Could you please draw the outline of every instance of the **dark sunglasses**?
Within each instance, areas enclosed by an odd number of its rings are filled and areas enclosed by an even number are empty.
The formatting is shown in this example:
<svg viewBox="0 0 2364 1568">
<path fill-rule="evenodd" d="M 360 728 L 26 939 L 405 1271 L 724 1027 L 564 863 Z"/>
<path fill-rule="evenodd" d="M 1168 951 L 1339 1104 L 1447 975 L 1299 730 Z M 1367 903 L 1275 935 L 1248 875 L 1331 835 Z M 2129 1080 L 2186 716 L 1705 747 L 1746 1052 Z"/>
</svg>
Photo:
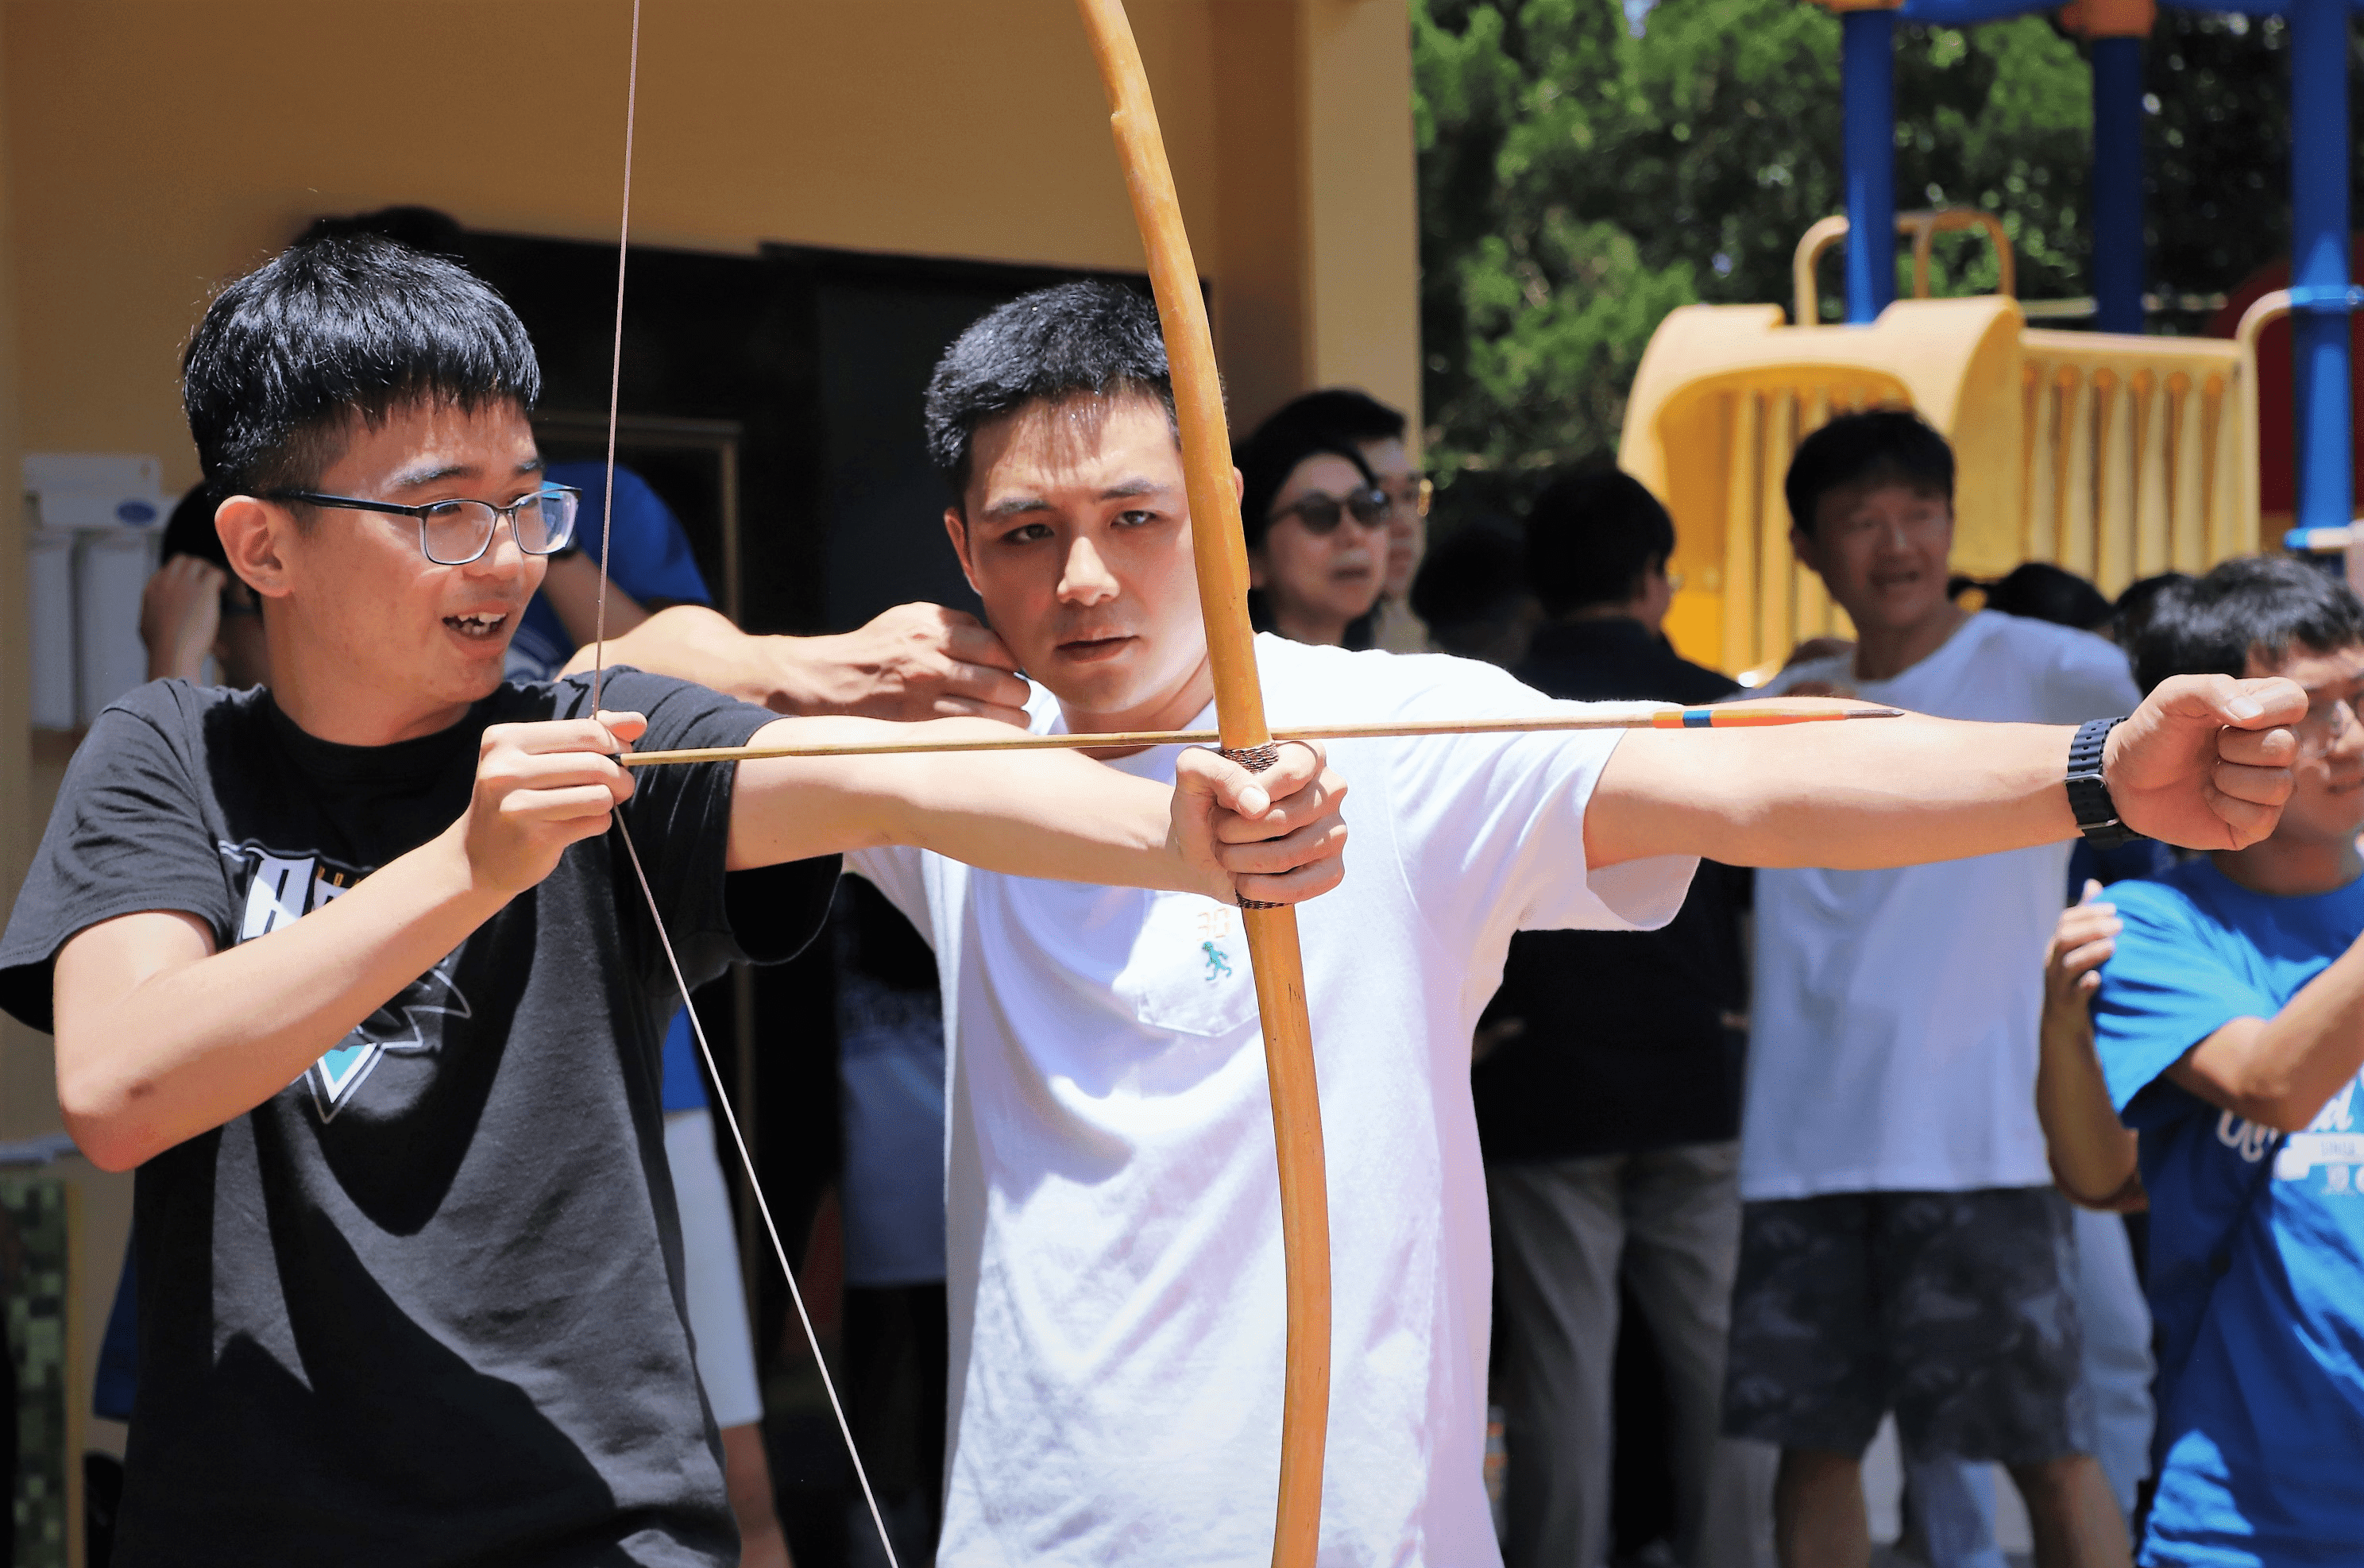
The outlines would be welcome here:
<svg viewBox="0 0 2364 1568">
<path fill-rule="evenodd" d="M 1350 512 L 1355 521 L 1366 528 L 1384 528 L 1394 503 L 1384 490 L 1373 486 L 1356 491 L 1343 498 L 1317 492 L 1271 514 L 1273 522 L 1295 515 L 1309 533 L 1318 537 L 1328 536 Z"/>
</svg>

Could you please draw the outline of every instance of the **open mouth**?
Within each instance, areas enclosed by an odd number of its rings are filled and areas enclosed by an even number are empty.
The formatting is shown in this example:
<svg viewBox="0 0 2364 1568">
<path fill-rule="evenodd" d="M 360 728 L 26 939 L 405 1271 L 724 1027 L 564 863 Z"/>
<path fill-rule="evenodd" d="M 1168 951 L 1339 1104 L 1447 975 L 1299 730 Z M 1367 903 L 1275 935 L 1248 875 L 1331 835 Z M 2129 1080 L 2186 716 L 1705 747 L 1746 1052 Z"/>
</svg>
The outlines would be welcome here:
<svg viewBox="0 0 2364 1568">
<path fill-rule="evenodd" d="M 496 637 L 508 622 L 509 615 L 505 612 L 480 612 L 442 617 L 443 623 L 463 638 L 475 640 L 488 640 Z"/>
</svg>

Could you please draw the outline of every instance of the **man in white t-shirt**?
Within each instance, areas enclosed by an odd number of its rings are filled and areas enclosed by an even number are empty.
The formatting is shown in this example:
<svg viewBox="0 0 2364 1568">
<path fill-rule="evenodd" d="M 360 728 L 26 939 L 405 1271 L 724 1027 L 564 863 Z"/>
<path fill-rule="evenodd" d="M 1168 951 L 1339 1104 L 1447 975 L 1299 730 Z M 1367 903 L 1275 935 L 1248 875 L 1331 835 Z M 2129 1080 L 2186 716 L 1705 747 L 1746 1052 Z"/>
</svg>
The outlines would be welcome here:
<svg viewBox="0 0 2364 1568">
<path fill-rule="evenodd" d="M 1757 879 L 1753 1026 L 1740 1179 L 1745 1209 L 1725 1401 L 1726 1432 L 1782 1446 L 1776 1533 L 1785 1568 L 1865 1562 L 1869 1548 L 1857 1461 L 1886 1411 L 1894 1411 L 1909 1458 L 1990 1460 L 2008 1466 L 2028 1504 L 2040 1565 L 2127 1562 L 2125 1528 L 2093 1452 L 2092 1410 L 2081 1381 L 2070 1208 L 2052 1185 L 2033 1101 L 2044 950 L 2064 900 L 2068 844 L 2058 843 L 1895 870 L 1773 870 Z M 1764 690 L 1845 694 L 1956 719 L 2073 724 L 2127 711 L 2138 699 L 2124 656 L 2102 638 L 2032 619 L 1959 609 L 1946 595 L 1954 466 L 1946 440 L 1912 413 L 1885 410 L 1839 417 L 1801 442 L 1785 481 L 1798 552 L 1856 623 L 1854 650 L 1791 665 Z"/>
<path fill-rule="evenodd" d="M 937 952 L 947 1035 L 951 1435 L 942 1564 L 1243 1564 L 1269 1556 L 1285 1349 L 1282 1255 L 1270 1113 L 1251 975 L 1236 912 L 1218 903 L 966 873 L 937 855 L 882 850 L 848 858 L 909 916 Z M 1334 1344 L 1321 1562 L 1481 1568 L 1500 1562 L 1481 1480 L 1490 1274 L 1485 1190 L 1469 1089 L 1470 1037 L 1518 928 L 1651 926 L 1676 911 L 1698 854 L 1732 863 L 1882 865 L 2053 842 L 2076 831 L 2063 781 L 2068 732 L 1906 719 L 1777 728 L 1490 735 L 1334 742 L 1353 843 L 1345 884 L 1304 911 L 1304 961 L 1328 1148 Z M 947 350 L 928 393 L 930 450 L 953 488 L 946 529 L 993 628 L 1035 683 L 1031 727 L 1080 732 L 1185 728 L 1210 722 L 1211 692 L 1164 350 L 1150 302 L 1114 284 L 1063 284 L 990 312 Z M 2167 836 L 2247 842 L 2271 828 L 2294 743 L 2275 724 L 2303 711 L 2303 693 L 2222 680 L 2185 684 L 2117 729 L 2108 768 L 2117 806 Z M 1263 637 L 1255 646 L 1273 724 L 1544 715 L 1568 710 L 1488 665 L 1305 646 Z M 1113 758 L 1124 771 L 1163 779 L 1176 766 L 1173 747 Z M 609 656 L 667 670 L 668 651 L 636 633 Z"/>
</svg>

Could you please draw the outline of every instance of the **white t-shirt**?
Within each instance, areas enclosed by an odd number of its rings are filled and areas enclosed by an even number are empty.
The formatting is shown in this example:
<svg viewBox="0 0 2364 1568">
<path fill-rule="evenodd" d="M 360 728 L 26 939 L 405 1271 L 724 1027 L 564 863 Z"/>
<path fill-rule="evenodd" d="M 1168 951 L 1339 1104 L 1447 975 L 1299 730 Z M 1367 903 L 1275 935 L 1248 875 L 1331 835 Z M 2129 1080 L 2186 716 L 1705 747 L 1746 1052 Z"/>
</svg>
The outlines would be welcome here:
<svg viewBox="0 0 2364 1568">
<path fill-rule="evenodd" d="M 2044 951 L 2065 899 L 2068 843 L 1879 872 L 1760 870 L 1756 880 L 1756 961 L 1741 1174 L 1743 1198 L 1758 1201 L 1836 1192 L 1969 1189 L 2049 1184 L 2050 1177 L 2033 1102 Z M 1980 611 L 1935 651 L 1892 680 L 1856 683 L 1849 654 L 1794 665 L 1762 690 L 1768 695 L 1806 681 L 1825 682 L 1870 700 L 1955 719 L 2068 724 L 2132 711 L 2139 700 L 2124 654 L 2105 639 L 2035 620 Z"/>
<path fill-rule="evenodd" d="M 1092 887 L 977 872 L 930 853 L 892 849 L 848 858 L 907 913 L 938 953 L 952 1062 L 948 1137 L 951 1440 L 941 1562 L 950 1565 L 1242 1564 L 1269 1558 L 1285 1356 L 1283 1259 L 1269 1100 L 1250 967 L 1236 910 L 1201 896 Z M 1333 742 L 1351 834 L 1344 885 L 1299 911 L 1326 1143 L 1333 1286 L 1333 1362 L 1321 1562 L 1480 1568 L 1499 1562 L 1481 1479 L 1490 1282 L 1488 1212 L 1469 1085 L 1471 1035 L 1516 929 L 1661 925 L 1679 907 L 1695 862 L 1657 859 L 1586 874 L 1581 822 L 1589 794 L 1619 736 L 1614 731 Z M 1264 636 L 1256 648 L 1273 724 L 1522 715 L 1565 708 L 1490 667 L 1455 659 L 1311 648 Z M 1137 775 L 1172 780 L 1171 747 L 1118 763 Z M 1036 691 L 1035 730 L 1063 728 L 1054 701 Z"/>
</svg>

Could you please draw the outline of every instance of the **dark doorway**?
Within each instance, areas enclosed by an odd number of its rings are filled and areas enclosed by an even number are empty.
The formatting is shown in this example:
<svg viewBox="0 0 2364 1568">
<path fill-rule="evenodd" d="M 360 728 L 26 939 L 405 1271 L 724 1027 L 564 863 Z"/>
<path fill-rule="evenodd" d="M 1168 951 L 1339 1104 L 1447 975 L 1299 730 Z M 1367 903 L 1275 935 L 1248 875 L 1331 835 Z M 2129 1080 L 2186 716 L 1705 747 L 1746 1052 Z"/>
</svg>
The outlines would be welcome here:
<svg viewBox="0 0 2364 1568">
<path fill-rule="evenodd" d="M 750 632 L 807 634 L 850 629 L 898 603 L 923 599 L 976 609 L 942 533 L 943 488 L 925 459 L 920 412 L 926 381 L 944 346 L 981 313 L 1022 293 L 1086 274 L 1057 270 L 784 247 L 736 256 L 634 246 L 626 284 L 618 458 L 641 474 L 682 519 L 716 603 Z M 815 950 L 785 966 L 722 979 L 697 995 L 726 1089 L 743 1118 L 777 1225 L 793 1251 L 811 1236 L 841 1163 L 833 974 L 829 953 Z M 575 461 L 605 457 L 615 319 L 616 251 L 611 244 L 469 232 L 456 241 L 459 258 L 504 294 L 534 338 L 546 382 L 535 426 L 548 457 Z M 789 1313 L 786 1292 L 742 1190 L 736 1193 L 759 1359 L 775 1396 L 766 1425 L 791 1548 L 801 1568 L 830 1568 L 864 1556 L 848 1525 L 853 1477 Z M 834 1290 L 835 1269 L 820 1257 L 796 1260 L 810 1285 Z M 833 1302 L 815 1305 L 828 1341 L 838 1315 Z M 724 1169 L 738 1184 L 736 1155 L 725 1154 Z"/>
</svg>

